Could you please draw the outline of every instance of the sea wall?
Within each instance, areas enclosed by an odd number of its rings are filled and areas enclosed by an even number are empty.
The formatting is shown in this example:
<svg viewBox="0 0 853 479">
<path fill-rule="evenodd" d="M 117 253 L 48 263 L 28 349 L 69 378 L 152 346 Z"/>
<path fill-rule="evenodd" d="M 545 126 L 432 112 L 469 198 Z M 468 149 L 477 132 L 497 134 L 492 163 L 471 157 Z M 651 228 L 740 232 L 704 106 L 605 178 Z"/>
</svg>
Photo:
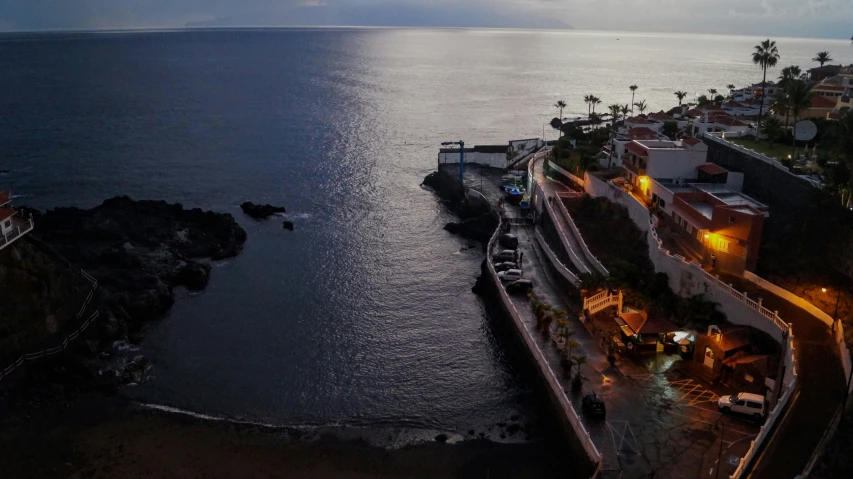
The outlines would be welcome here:
<svg viewBox="0 0 853 479">
<path fill-rule="evenodd" d="M 475 164 L 497 168 L 506 168 L 509 162 L 507 155 L 507 148 L 504 144 L 503 151 L 498 151 L 500 147 L 496 146 L 494 147 L 496 151 L 476 151 L 476 149 L 485 147 L 476 147 L 473 149 L 465 149 L 464 162 L 467 164 Z M 459 151 L 458 150 L 446 151 L 442 150 L 438 155 L 438 165 L 453 164 L 458 164 L 460 159 Z"/>
<path fill-rule="evenodd" d="M 477 285 L 478 291 L 486 296 L 493 308 L 506 323 L 513 337 L 518 340 L 520 350 L 536 374 L 538 382 L 547 395 L 548 403 L 553 410 L 559 426 L 559 430 L 565 439 L 573 458 L 577 458 L 577 466 L 572 475 L 574 477 L 596 477 L 603 458 L 597 450 L 567 397 L 556 375 L 549 365 L 525 326 L 517 310 L 503 287 L 492 264 L 487 258 L 483 262 L 482 275 Z M 433 181 L 440 181 L 442 188 L 452 191 L 461 190 L 466 197 L 477 197 L 488 204 L 488 200 L 476 191 L 466 190 L 457 177 L 448 172 L 442 173 L 445 168 L 440 168 Z M 499 222 L 487 243 L 487 253 L 493 250 L 501 229 Z M 566 280 L 574 282 L 574 275 L 564 267 L 560 274 L 566 274 Z"/>
<path fill-rule="evenodd" d="M 490 295 L 496 298 L 496 302 L 510 322 L 514 333 L 524 346 L 523 350 L 534 365 L 539 379 L 547 391 L 549 402 L 556 411 L 561 431 L 564 435 L 574 457 L 578 458 L 578 466 L 571 477 L 597 477 L 602 462 L 602 458 L 565 393 L 557 376 L 550 366 L 523 323 L 517 310 L 503 287 L 491 262 L 484 260 L 483 274 L 486 278 Z M 488 251 L 492 250 L 501 229 L 498 228 L 489 243 Z"/>
</svg>

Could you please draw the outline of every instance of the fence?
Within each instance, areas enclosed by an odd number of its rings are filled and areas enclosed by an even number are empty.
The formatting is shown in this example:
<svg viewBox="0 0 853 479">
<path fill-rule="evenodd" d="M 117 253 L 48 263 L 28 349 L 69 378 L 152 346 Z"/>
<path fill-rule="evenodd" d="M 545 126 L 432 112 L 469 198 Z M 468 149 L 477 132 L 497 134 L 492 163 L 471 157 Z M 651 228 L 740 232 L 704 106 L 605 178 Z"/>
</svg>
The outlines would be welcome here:
<svg viewBox="0 0 853 479">
<path fill-rule="evenodd" d="M 573 284 L 577 285 L 581 284 L 579 278 L 575 275 L 558 259 L 556 255 L 546 242 L 539 231 L 537 229 L 535 236 L 539 245 L 549 259 L 551 263 L 560 274 L 567 280 Z"/>
<path fill-rule="evenodd" d="M 550 388 L 556 397 L 565 416 L 571 425 L 587 456 L 595 468 L 592 477 L 596 477 L 600 472 L 601 463 L 603 458 L 592 441 L 560 383 L 555 373 L 536 344 L 522 320 L 516 308 L 498 279 L 496 270 L 490 261 L 486 261 L 489 273 L 500 294 L 501 300 L 509 313 L 526 346 L 534 357 L 538 367 L 543 374 Z M 500 224 L 489 241 L 487 249 L 490 254 L 492 250 L 501 229 Z"/>
<path fill-rule="evenodd" d="M 12 373 L 26 361 L 36 360 L 44 357 L 60 353 L 67 348 L 68 344 L 79 336 L 83 332 L 95 321 L 99 318 L 99 311 L 94 311 L 79 328 L 70 334 L 57 346 L 32 353 L 25 354 L 11 364 L 0 372 L 0 380 Z M 92 289 L 90 290 L 84 303 L 80 310 L 75 316 L 78 320 L 81 318 L 88 305 L 92 299 L 98 284 L 96 279 L 81 269 L 81 273 L 85 279 L 93 283 Z"/>
<path fill-rule="evenodd" d="M 746 271 L 743 276 L 746 279 L 754 283 L 763 289 L 769 291 L 806 311 L 813 316 L 830 326 L 834 323 L 834 319 L 812 303 L 799 296 L 760 277 L 751 272 Z"/>
<path fill-rule="evenodd" d="M 608 291 L 603 291 L 590 297 L 584 298 L 583 303 L 583 309 L 589 311 L 591 315 L 596 313 L 611 306 L 617 306 L 618 311 L 622 312 L 623 296 L 621 291 L 616 294 L 612 294 Z"/>
<path fill-rule="evenodd" d="M 565 177 L 577 186 L 581 188 L 585 187 L 584 186 L 584 179 L 580 178 L 557 165 L 552 161 L 548 162 L 548 167 Z"/>
</svg>

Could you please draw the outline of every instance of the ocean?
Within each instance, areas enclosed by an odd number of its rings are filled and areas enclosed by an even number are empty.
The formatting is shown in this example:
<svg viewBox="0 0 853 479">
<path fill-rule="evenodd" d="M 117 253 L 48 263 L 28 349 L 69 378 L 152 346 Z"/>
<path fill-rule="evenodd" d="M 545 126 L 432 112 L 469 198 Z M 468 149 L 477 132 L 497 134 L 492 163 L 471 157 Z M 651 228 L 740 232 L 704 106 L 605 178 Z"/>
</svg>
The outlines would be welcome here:
<svg viewBox="0 0 853 479">
<path fill-rule="evenodd" d="M 122 391 L 135 401 L 211 416 L 276 425 L 391 429 L 394 446 L 446 432 L 491 431 L 498 422 L 539 422 L 531 382 L 517 368 L 481 299 L 471 293 L 484 250 L 441 229 L 453 217 L 421 181 L 435 166 L 439 142 L 462 139 L 468 144 L 502 144 L 512 139 L 557 135 L 547 124 L 557 113 L 554 102 L 566 100 L 565 117 L 587 115 L 584 95 L 595 94 L 606 104 L 631 102 L 630 84 L 637 84 L 636 101 L 647 100 L 653 112 L 676 105 L 675 89 L 697 94 L 760 81 L 762 75 L 749 56 L 759 38 L 663 34 L 444 29 L 273 29 L 114 33 L 0 34 L 0 169 L 0 187 L 13 190 L 17 203 L 44 209 L 59 206 L 91 207 L 114 195 L 164 200 L 233 214 L 250 235 L 240 256 L 216 264 L 210 285 L 199 294 L 183 293 L 165 319 L 152 326 L 139 350 L 154 362 L 148 381 Z M 853 63 L 849 41 L 778 38 L 781 66 L 767 75 L 774 79 L 782 66 L 797 64 L 807 70 L 816 51 L 829 50 L 837 62 Z M 279 220 L 255 221 L 244 216 L 237 205 L 246 200 L 286 206 L 296 231 L 283 230 Z"/>
</svg>

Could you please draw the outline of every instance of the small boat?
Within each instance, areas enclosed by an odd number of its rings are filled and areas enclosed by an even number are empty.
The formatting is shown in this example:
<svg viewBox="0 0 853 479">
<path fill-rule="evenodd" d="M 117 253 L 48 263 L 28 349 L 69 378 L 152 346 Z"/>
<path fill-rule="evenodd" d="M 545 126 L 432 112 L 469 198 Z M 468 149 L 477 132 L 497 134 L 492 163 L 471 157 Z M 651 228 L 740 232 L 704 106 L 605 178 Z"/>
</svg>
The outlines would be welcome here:
<svg viewBox="0 0 853 479">
<path fill-rule="evenodd" d="M 520 200 L 524 195 L 524 189 L 516 186 L 511 187 L 505 187 L 505 191 L 508 196 L 514 199 Z"/>
</svg>

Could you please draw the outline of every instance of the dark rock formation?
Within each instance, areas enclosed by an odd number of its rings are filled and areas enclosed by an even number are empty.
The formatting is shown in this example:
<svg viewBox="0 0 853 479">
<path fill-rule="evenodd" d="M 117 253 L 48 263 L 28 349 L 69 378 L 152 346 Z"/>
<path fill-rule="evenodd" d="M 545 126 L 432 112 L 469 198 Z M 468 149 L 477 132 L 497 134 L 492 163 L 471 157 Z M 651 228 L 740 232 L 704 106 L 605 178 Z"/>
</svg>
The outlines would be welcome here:
<svg viewBox="0 0 853 479">
<path fill-rule="evenodd" d="M 444 229 L 454 234 L 457 234 L 465 238 L 488 242 L 497 227 L 499 223 L 499 218 L 496 212 L 490 211 L 471 218 L 465 219 L 459 222 L 451 222 L 445 225 Z"/>
<path fill-rule="evenodd" d="M 294 225 L 292 221 L 284 221 L 283 224 L 283 228 L 292 231 L 294 230 Z"/>
<path fill-rule="evenodd" d="M 241 204 L 241 209 L 249 216 L 256 219 L 264 219 L 272 215 L 279 213 L 285 213 L 286 211 L 284 207 L 279 207 L 267 204 L 262 205 L 260 204 L 255 204 L 249 201 L 248 201 Z"/>
<path fill-rule="evenodd" d="M 435 436 L 435 441 L 440 442 L 445 442 L 448 440 L 448 436 L 445 434 L 442 433 Z"/>
<path fill-rule="evenodd" d="M 247 235 L 231 215 L 191 209 L 161 201 L 134 201 L 127 197 L 115 197 L 92 209 L 58 208 L 42 214 L 34 211 L 36 226 L 32 233 L 0 252 L 0 343 L 0 350 L 12 356 L 51 346 L 50 342 L 79 327 L 82 321 L 75 316 L 93 285 L 80 274 L 81 268 L 98 280 L 99 285 L 86 316 L 98 309 L 101 318 L 71 345 L 71 353 L 56 356 L 55 365 L 77 370 L 84 383 L 108 382 L 97 374 L 103 364 L 99 352 L 109 350 L 114 341 L 122 339 L 139 340 L 144 323 L 161 317 L 174 302 L 173 288 L 180 285 L 195 290 L 206 287 L 210 274 L 209 261 L 232 257 L 240 252 Z M 129 362 L 130 371 L 119 375 L 119 380 L 137 380 L 145 366 L 143 358 Z M 62 374 L 58 382 L 67 380 L 68 374 Z"/>
</svg>

